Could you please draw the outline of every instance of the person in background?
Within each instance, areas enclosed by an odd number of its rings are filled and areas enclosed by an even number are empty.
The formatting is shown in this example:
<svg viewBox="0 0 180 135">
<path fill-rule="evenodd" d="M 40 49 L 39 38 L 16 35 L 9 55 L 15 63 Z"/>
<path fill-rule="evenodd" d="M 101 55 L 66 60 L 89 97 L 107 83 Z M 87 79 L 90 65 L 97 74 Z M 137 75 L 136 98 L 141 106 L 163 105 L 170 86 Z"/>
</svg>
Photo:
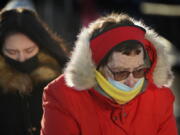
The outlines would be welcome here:
<svg viewBox="0 0 180 135">
<path fill-rule="evenodd" d="M 174 96 L 169 87 L 173 78 L 171 70 L 171 66 L 168 62 L 167 53 L 163 47 L 163 43 L 157 33 L 141 22 L 126 14 L 120 13 L 114 13 L 103 17 L 101 17 L 90 24 L 88 28 L 83 28 L 79 35 L 70 59 L 64 71 L 64 74 L 50 83 L 45 88 L 43 96 L 43 108 L 44 112 L 42 120 L 42 124 L 41 135 L 126 135 L 177 135 L 176 121 L 173 112 L 173 108 Z"/>
<path fill-rule="evenodd" d="M 26 9 L 22 8 L 18 8 L 14 9 L 8 10 L 3 10 L 0 14 L 0 78 L 0 134 L 3 135 L 40 135 L 40 123 L 42 115 L 42 95 L 44 86 L 48 83 L 53 79 L 60 75 L 65 64 L 68 59 L 69 51 L 63 39 L 58 36 L 50 30 L 46 24 L 41 20 L 37 13 L 31 10 Z"/>
</svg>

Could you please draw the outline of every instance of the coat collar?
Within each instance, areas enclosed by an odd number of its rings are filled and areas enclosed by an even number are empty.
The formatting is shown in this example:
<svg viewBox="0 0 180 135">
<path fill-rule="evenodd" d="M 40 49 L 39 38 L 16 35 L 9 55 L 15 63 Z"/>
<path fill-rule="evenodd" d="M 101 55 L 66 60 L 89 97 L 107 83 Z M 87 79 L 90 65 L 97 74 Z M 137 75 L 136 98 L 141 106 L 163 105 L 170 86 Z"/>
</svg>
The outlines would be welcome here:
<svg viewBox="0 0 180 135">
<path fill-rule="evenodd" d="M 39 62 L 38 66 L 39 65 L 32 73 L 28 74 L 24 74 L 20 72 L 16 71 L 9 66 L 5 61 L 3 57 L 3 56 L 0 55 L 0 75 L 1 77 L 0 82 L 0 86 L 5 93 L 9 92 L 13 92 L 18 91 L 23 94 L 27 94 L 31 91 L 33 87 L 39 83 L 40 83 L 52 80 L 53 79 L 58 76 L 61 72 L 61 68 L 57 61 L 54 58 L 47 54 L 43 52 L 39 52 L 38 57 Z"/>
</svg>

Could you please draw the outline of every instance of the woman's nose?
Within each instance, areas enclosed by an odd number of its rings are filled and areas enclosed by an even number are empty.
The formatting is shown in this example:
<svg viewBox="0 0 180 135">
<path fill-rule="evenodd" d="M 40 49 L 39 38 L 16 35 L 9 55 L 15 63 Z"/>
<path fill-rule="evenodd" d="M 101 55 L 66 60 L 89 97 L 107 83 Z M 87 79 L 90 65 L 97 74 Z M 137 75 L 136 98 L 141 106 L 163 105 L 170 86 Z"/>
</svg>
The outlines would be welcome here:
<svg viewBox="0 0 180 135">
<path fill-rule="evenodd" d="M 21 51 L 18 55 L 18 61 L 20 62 L 24 62 L 26 59 L 26 57 L 24 53 L 22 52 Z"/>
<path fill-rule="evenodd" d="M 136 79 L 134 77 L 132 73 L 131 72 L 125 82 L 126 85 L 132 88 L 132 86 L 133 88 L 136 82 Z"/>
</svg>

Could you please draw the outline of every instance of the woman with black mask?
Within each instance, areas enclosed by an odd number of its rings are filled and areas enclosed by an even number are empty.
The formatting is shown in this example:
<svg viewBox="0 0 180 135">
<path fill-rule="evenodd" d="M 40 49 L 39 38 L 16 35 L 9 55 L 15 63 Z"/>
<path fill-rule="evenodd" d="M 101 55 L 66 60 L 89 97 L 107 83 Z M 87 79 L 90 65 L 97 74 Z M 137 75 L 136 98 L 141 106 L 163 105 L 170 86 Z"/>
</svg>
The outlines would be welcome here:
<svg viewBox="0 0 180 135">
<path fill-rule="evenodd" d="M 68 56 L 68 50 L 63 40 L 53 33 L 47 26 L 39 17 L 36 13 L 30 10 L 25 9 L 21 8 L 16 8 L 18 9 L 14 9 L 3 11 L 0 14 L 0 70 L 0 135 L 39 135 L 41 116 L 42 118 L 42 109 L 41 104 L 43 89 L 45 85 L 53 79 L 59 76 L 66 61 Z"/>
</svg>

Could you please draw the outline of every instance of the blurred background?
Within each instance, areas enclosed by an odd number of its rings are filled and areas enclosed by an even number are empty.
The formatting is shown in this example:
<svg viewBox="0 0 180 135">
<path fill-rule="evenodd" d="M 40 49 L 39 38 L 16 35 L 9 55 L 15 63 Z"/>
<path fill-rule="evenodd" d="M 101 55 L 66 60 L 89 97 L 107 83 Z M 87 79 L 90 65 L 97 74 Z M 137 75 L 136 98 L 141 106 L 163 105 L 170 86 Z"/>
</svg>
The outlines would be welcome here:
<svg viewBox="0 0 180 135">
<path fill-rule="evenodd" d="M 98 17 L 98 16 L 113 12 L 123 12 L 133 16 L 137 19 L 141 19 L 149 26 L 155 29 L 155 31 L 166 38 L 168 43 L 174 45 L 168 48 L 171 54 L 175 55 L 170 57 L 173 64 L 174 64 L 173 69 L 175 77 L 175 81 L 173 83 L 172 88 L 173 92 L 176 97 L 175 104 L 175 113 L 179 129 L 180 131 L 180 69 L 180 10 L 180 0 L 10 0 L 0 0 L 0 10 L 5 7 L 7 3 L 12 2 L 10 3 L 19 1 L 22 6 L 24 3 L 29 4 L 29 8 L 31 8 L 37 12 L 40 16 L 56 33 L 60 35 L 69 43 L 70 47 L 73 47 L 73 44 L 76 39 L 77 34 L 79 33 L 82 26 L 86 26 L 92 21 Z"/>
</svg>

